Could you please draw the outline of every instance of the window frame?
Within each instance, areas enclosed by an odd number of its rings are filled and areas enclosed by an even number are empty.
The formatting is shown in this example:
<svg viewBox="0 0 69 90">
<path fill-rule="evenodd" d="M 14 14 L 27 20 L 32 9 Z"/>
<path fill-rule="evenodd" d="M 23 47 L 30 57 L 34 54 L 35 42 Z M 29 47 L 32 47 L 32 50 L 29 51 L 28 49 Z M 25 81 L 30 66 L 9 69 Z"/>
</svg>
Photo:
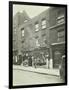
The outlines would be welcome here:
<svg viewBox="0 0 69 90">
<path fill-rule="evenodd" d="M 35 24 L 35 30 L 36 32 L 39 31 L 39 23 L 37 21 Z"/>
<path fill-rule="evenodd" d="M 45 18 L 41 20 L 41 26 L 42 30 L 46 28 L 47 28 L 47 22 Z M 44 24 L 44 22 L 45 22 L 45 23 Z"/>
<path fill-rule="evenodd" d="M 64 14 L 60 14 L 62 15 L 57 16 L 57 24 L 63 23 L 65 20 Z"/>
<path fill-rule="evenodd" d="M 57 32 L 57 38 L 58 36 L 57 40 L 60 41 L 62 41 L 59 39 L 64 38 L 64 34 L 62 34 L 62 31 L 64 33 L 64 29 L 61 29 L 61 30 Z M 58 34 L 60 34 L 61 32 L 61 35 Z"/>
<path fill-rule="evenodd" d="M 40 47 L 39 41 L 40 40 L 36 39 L 36 46 L 39 47 Z"/>
<path fill-rule="evenodd" d="M 24 37 L 24 35 L 25 31 L 24 33 L 24 28 L 21 28 L 21 36 Z"/>
</svg>

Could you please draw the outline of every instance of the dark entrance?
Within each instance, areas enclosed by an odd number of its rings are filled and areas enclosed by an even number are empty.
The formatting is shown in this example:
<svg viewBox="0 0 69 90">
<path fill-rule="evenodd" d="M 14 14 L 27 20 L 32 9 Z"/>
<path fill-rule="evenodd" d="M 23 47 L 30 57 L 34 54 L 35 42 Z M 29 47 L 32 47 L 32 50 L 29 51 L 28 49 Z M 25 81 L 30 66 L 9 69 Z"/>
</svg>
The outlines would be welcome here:
<svg viewBox="0 0 69 90">
<path fill-rule="evenodd" d="M 56 44 L 52 46 L 53 59 L 53 68 L 59 68 L 60 63 L 61 65 L 62 56 L 65 55 L 65 44 L 63 43 L 59 44 Z"/>
<path fill-rule="evenodd" d="M 61 52 L 59 50 L 55 50 L 57 51 L 54 51 L 54 55 L 53 64 L 54 62 L 53 67 L 55 68 L 59 68 L 59 67 L 61 60 Z"/>
<path fill-rule="evenodd" d="M 32 58 L 30 56 L 28 59 L 28 65 L 31 66 L 32 66 Z"/>
</svg>

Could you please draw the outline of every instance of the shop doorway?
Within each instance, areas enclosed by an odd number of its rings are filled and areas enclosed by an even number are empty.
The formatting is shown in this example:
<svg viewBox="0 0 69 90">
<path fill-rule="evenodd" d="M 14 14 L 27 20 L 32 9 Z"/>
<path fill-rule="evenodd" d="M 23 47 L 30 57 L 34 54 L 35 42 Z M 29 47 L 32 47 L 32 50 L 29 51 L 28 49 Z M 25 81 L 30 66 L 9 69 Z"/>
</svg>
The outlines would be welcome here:
<svg viewBox="0 0 69 90">
<path fill-rule="evenodd" d="M 63 43 L 59 44 L 56 44 L 52 46 L 52 50 L 53 60 L 53 68 L 59 68 L 60 64 L 61 64 L 62 56 L 65 55 L 65 44 Z"/>
<path fill-rule="evenodd" d="M 57 50 L 58 51 L 54 51 L 54 54 L 53 65 L 54 68 L 59 68 L 60 63 L 62 59 L 61 60 L 62 57 L 61 52 Z"/>
</svg>

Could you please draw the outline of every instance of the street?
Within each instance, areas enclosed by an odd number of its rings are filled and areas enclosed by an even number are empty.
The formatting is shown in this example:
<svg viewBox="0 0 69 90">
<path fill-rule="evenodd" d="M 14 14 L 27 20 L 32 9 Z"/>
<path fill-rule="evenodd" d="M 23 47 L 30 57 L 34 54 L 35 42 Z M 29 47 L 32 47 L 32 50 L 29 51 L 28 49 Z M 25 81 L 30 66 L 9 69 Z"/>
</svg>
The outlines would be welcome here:
<svg viewBox="0 0 69 90">
<path fill-rule="evenodd" d="M 62 83 L 62 79 L 61 81 L 60 77 L 56 76 L 48 75 L 36 73 L 27 71 L 19 70 L 15 70 L 14 68 L 13 73 L 13 86 L 22 85 L 29 85 L 38 84 L 42 84 L 55 83 Z"/>
</svg>

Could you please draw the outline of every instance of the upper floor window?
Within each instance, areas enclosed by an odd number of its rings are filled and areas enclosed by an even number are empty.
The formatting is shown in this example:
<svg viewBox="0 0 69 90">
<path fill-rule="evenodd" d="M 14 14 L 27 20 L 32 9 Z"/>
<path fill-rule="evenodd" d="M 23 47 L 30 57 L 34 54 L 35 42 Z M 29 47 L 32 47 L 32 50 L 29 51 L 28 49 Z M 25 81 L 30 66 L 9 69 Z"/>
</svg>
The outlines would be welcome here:
<svg viewBox="0 0 69 90">
<path fill-rule="evenodd" d="M 42 29 L 45 29 L 46 27 L 46 21 L 47 20 L 43 19 L 41 25 L 42 23 Z"/>
<path fill-rule="evenodd" d="M 22 28 L 21 30 L 22 38 L 24 35 L 24 28 Z"/>
<path fill-rule="evenodd" d="M 38 39 L 36 39 L 36 46 L 39 47 L 40 45 Z"/>
<path fill-rule="evenodd" d="M 35 23 L 35 31 L 39 31 L 39 24 L 37 23 Z"/>
<path fill-rule="evenodd" d="M 57 18 L 57 23 L 63 23 L 64 22 L 64 18 L 65 17 L 61 16 Z"/>
<path fill-rule="evenodd" d="M 58 41 L 63 41 L 65 37 L 64 38 L 65 34 L 64 30 L 60 30 L 59 32 L 58 30 Z"/>
<path fill-rule="evenodd" d="M 61 10 L 59 10 L 57 16 L 57 23 L 61 23 L 64 22 L 64 12 Z"/>
<path fill-rule="evenodd" d="M 25 19 L 24 22 L 27 22 L 29 20 Z"/>
</svg>

